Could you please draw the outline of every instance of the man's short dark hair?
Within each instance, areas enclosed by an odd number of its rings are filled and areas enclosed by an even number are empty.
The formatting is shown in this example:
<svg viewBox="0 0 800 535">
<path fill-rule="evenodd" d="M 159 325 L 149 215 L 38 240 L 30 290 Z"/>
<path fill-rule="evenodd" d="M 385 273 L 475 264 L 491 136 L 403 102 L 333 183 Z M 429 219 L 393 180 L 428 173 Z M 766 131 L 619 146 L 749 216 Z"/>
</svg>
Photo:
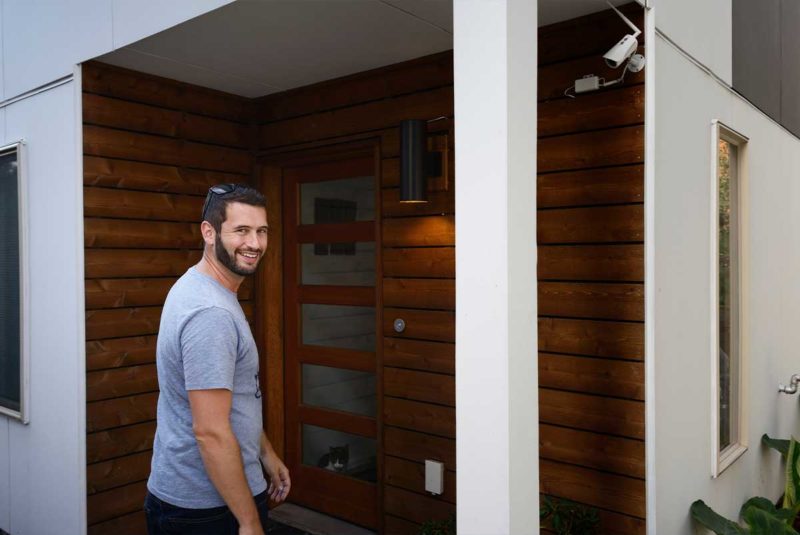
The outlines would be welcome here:
<svg viewBox="0 0 800 535">
<path fill-rule="evenodd" d="M 225 184 L 210 188 L 207 196 L 203 219 L 209 222 L 218 233 L 221 231 L 221 225 L 226 219 L 226 212 L 228 204 L 233 203 L 240 203 L 258 207 L 262 207 L 266 209 L 266 200 L 263 194 L 247 185 L 241 184 Z M 215 189 L 229 190 L 224 193 L 215 193 Z"/>
</svg>

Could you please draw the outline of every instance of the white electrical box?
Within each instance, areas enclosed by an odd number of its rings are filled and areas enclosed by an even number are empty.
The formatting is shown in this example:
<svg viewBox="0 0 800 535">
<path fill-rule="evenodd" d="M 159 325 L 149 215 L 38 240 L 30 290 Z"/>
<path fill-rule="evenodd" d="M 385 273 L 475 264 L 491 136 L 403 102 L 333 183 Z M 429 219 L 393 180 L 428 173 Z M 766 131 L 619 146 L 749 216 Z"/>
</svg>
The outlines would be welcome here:
<svg viewBox="0 0 800 535">
<path fill-rule="evenodd" d="M 575 93 L 577 94 L 585 92 L 594 91 L 600 89 L 600 81 L 598 76 L 592 75 L 587 75 L 582 78 L 576 79 L 574 85 Z"/>
<path fill-rule="evenodd" d="M 425 490 L 430 493 L 435 495 L 439 495 L 443 493 L 443 486 L 444 466 L 441 462 L 429 460 L 425 460 Z"/>
</svg>

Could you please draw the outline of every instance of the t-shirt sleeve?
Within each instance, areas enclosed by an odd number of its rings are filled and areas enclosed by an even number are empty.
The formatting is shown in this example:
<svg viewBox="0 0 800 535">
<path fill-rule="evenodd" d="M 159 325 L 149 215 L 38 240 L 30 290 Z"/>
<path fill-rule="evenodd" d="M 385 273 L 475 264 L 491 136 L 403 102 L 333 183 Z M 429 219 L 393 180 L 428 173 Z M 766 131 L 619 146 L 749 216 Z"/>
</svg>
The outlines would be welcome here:
<svg viewBox="0 0 800 535">
<path fill-rule="evenodd" d="M 199 311 L 188 320 L 182 329 L 180 340 L 186 390 L 227 389 L 233 391 L 234 374 L 238 343 L 238 336 L 234 319 L 228 311 L 216 306 Z"/>
</svg>

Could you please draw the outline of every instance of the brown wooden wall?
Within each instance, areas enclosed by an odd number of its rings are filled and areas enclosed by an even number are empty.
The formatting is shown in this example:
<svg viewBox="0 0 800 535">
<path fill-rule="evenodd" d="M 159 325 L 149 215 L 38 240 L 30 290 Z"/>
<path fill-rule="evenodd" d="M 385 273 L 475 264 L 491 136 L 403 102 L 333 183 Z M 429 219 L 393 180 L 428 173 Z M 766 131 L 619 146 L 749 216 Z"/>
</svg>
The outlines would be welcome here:
<svg viewBox="0 0 800 535">
<path fill-rule="evenodd" d="M 247 123 L 250 114 L 247 100 L 192 86 L 91 62 L 83 67 L 84 200 L 87 366 L 87 467 L 89 535 L 142 535 L 146 532 L 142 507 L 150 464 L 157 394 L 155 343 L 163 299 L 176 278 L 200 258 L 202 242 L 198 223 L 207 188 L 214 183 L 251 181 L 254 131 Z M 252 314 L 252 284 L 240 292 L 246 313 Z"/>
<path fill-rule="evenodd" d="M 616 16 L 607 12 L 540 28 L 539 65 L 538 221 L 540 460 L 541 492 L 599 508 L 602 534 L 645 534 L 644 387 L 644 272 L 643 249 L 644 73 L 628 75 L 623 86 L 571 99 L 564 96 L 564 90 L 584 74 L 597 74 L 609 80 L 618 77 L 621 72 L 606 68 L 601 57 L 628 29 Z M 626 10 L 635 22 L 641 23 L 641 8 L 628 5 Z"/>
<path fill-rule="evenodd" d="M 382 380 L 382 425 L 379 430 L 383 449 L 383 480 L 379 486 L 384 528 L 387 533 L 417 533 L 421 523 L 429 519 L 448 517 L 455 509 L 455 393 L 454 386 L 455 284 L 454 179 L 452 160 L 453 94 L 452 55 L 447 53 L 268 97 L 258 100 L 260 122 L 258 150 L 271 154 L 359 139 L 379 138 L 381 156 L 382 278 L 378 285 L 382 305 L 383 340 L 378 375 Z M 434 180 L 429 186 L 430 203 L 423 205 L 399 204 L 399 149 L 398 128 L 401 120 L 411 118 L 431 119 L 442 116 L 449 118 L 429 124 L 432 142 L 444 149 L 448 157 L 449 180 Z M 424 492 L 424 460 L 428 458 L 446 462 L 445 494 L 434 498 Z M 401 336 L 395 333 L 391 324 L 397 316 L 406 319 L 407 329 Z"/>
</svg>

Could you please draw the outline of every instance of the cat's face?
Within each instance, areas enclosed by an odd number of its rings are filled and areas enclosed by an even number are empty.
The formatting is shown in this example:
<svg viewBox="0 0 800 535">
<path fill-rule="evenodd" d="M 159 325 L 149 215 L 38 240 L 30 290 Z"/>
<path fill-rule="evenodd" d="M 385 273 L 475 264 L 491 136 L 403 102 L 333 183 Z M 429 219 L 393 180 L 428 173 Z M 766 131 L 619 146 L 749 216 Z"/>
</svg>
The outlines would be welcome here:
<svg viewBox="0 0 800 535">
<path fill-rule="evenodd" d="M 330 446 L 330 463 L 335 471 L 342 471 L 346 468 L 349 456 L 349 444 L 344 446 Z"/>
</svg>

